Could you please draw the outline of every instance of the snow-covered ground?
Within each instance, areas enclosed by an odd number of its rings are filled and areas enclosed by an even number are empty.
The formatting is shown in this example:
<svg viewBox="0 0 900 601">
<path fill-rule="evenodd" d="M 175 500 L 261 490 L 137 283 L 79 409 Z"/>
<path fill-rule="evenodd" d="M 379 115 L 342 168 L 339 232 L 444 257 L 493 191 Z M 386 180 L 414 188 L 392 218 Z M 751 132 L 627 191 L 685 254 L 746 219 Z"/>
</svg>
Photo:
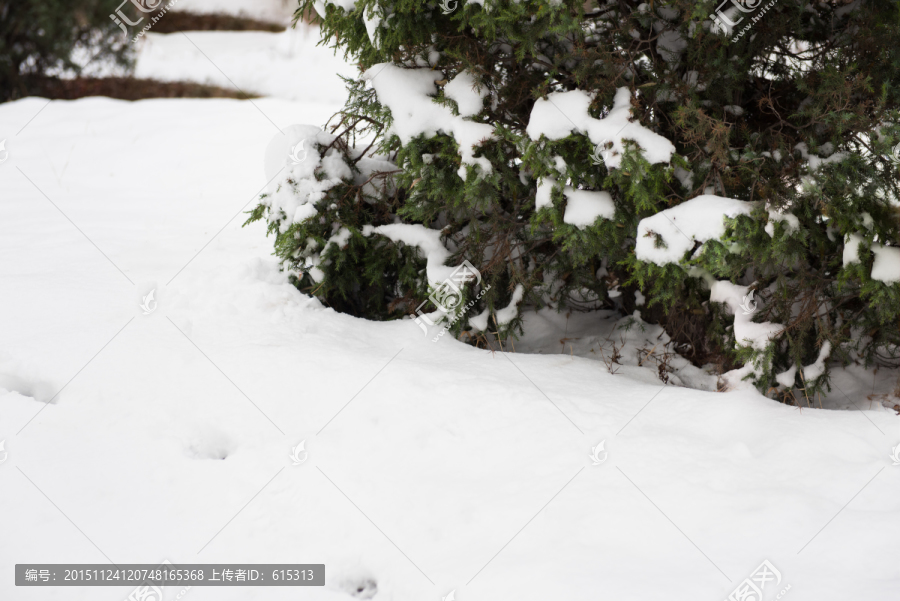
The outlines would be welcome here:
<svg viewBox="0 0 900 601">
<path fill-rule="evenodd" d="M 900 418 L 854 388 L 858 409 L 842 411 L 787 407 L 747 390 L 719 393 L 681 387 L 715 388 L 714 377 L 682 364 L 664 387 L 655 362 L 635 353 L 639 339 L 610 373 L 603 361 L 611 351 L 611 316 L 532 315 L 533 333 L 508 354 L 474 349 L 445 337 L 433 344 L 413 322 L 373 323 L 333 312 L 285 283 L 261 223 L 242 228 L 243 214 L 266 183 L 262 159 L 270 138 L 293 123 L 324 123 L 342 101 L 321 87 L 280 99 L 119 101 L 97 98 L 66 102 L 30 98 L 0 106 L 0 134 L 10 155 L 0 168 L 0 442 L 0 599 L 117 601 L 132 588 L 15 588 L 13 563 L 129 563 L 325 563 L 325 588 L 191 588 L 182 598 L 199 601 L 373 598 L 377 601 L 439 601 L 453 591 L 457 601 L 723 600 L 766 559 L 780 572 L 780 582 L 767 582 L 764 598 L 810 599 L 896 600 L 900 589 L 897 536 L 900 526 L 900 469 L 889 456 L 900 443 Z M 298 62 L 296 79 L 312 81 L 330 71 L 329 63 Z M 295 466 L 290 453 L 303 441 L 309 457 Z M 871 389 L 887 393 L 896 383 L 878 377 Z"/>
<path fill-rule="evenodd" d="M 139 46 L 135 76 L 166 81 L 192 80 L 228 88 L 237 87 L 245 92 L 307 102 L 333 102 L 336 109 L 341 107 L 347 91 L 337 73 L 347 77 L 354 77 L 359 74 L 355 68 L 348 65 L 329 48 L 317 45 L 319 39 L 318 28 L 299 23 L 296 29 L 289 29 L 281 33 L 257 32 L 222 32 L 218 31 L 165 34 L 149 33 L 137 42 Z M 302 121 L 304 117 L 300 114 L 294 117 Z"/>
</svg>

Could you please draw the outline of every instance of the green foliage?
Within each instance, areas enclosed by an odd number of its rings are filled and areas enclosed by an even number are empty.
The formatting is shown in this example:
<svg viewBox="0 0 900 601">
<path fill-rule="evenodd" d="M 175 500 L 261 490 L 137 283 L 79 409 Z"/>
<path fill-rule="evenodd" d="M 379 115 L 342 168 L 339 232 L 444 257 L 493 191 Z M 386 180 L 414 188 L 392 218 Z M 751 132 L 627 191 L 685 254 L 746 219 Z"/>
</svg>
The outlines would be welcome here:
<svg viewBox="0 0 900 601">
<path fill-rule="evenodd" d="M 79 72 L 81 67 L 73 61 L 73 51 L 78 49 L 89 59 L 113 60 L 123 65 L 129 64 L 127 39 L 109 16 L 117 7 L 111 2 L 96 0 L 54 0 L 28 1 L 0 0 L 0 101 L 12 99 L 28 95 L 30 78 L 46 74 L 52 70 L 56 72 L 66 71 Z"/>
<path fill-rule="evenodd" d="M 466 71 L 487 94 L 482 111 L 469 120 L 494 126 L 494 137 L 477 145 L 475 156 L 489 159 L 492 171 L 461 165 L 459 143 L 445 130 L 403 142 L 391 129 L 394 116 L 365 81 L 348 81 L 349 99 L 331 132 L 338 136 L 347 164 L 356 165 L 363 153 L 356 139 L 374 138 L 370 152 L 398 166 L 381 192 L 362 199 L 360 186 L 349 181 L 328 191 L 317 216 L 280 232 L 283 217 L 258 207 L 251 219 L 267 218 L 286 268 L 298 273 L 298 286 L 342 310 L 380 320 L 410 314 L 429 294 L 424 257 L 414 248 L 368 231 L 366 227 L 394 223 L 417 224 L 439 231 L 451 254 L 448 266 L 468 260 L 482 272 L 484 295 L 452 327 L 455 334 L 471 330 L 471 317 L 505 308 L 519 286 L 525 292 L 519 308 L 634 309 L 638 290 L 646 299 L 641 316 L 664 325 L 673 339 L 694 349 L 693 362 L 752 367 L 749 374 L 762 391 L 793 392 L 775 376 L 797 367 L 796 388 L 809 397 L 828 388 L 828 372 L 807 382 L 802 374 L 828 342 L 831 360 L 875 366 L 900 363 L 900 286 L 872 278 L 873 249 L 900 245 L 897 163 L 889 158 L 900 136 L 900 4 L 887 0 L 776 4 L 739 40 L 710 31 L 710 16 L 720 3 L 689 0 L 592 2 L 485 0 L 484 6 L 462 2 L 447 15 L 436 2 L 359 0 L 351 11 L 326 2 L 321 36 L 365 71 L 384 62 L 413 69 L 428 64 L 443 75 L 433 102 L 458 110 L 441 86 Z M 562 140 L 532 139 L 526 131 L 536 100 L 554 92 L 581 90 L 591 93 L 590 117 L 608 116 L 618 89 L 630 90 L 632 120 L 673 142 L 676 151 L 669 163 L 649 163 L 638 144 L 628 140 L 618 168 L 593 162 L 594 144 L 578 127 Z M 750 214 L 728 219 L 724 237 L 700 243 L 663 266 L 641 260 L 634 250 L 640 221 L 705 193 L 752 203 Z M 752 321 L 782 325 L 780 332 L 760 348 L 735 337 L 733 309 L 710 300 L 710 285 L 723 280 L 754 290 L 759 306 Z M 616 214 L 583 228 L 566 223 L 564 187 L 609 192 Z M 331 245 L 321 258 L 323 277 L 312 278 L 309 260 L 342 227 L 351 231 L 349 245 Z M 550 206 L 535 210 L 537 184 L 555 179 Z M 850 235 L 861 238 L 858 262 L 843 263 Z M 520 316 L 498 329 L 501 337 L 522 330 Z M 301 0 L 297 15 L 313 9 L 313 0 Z"/>
</svg>

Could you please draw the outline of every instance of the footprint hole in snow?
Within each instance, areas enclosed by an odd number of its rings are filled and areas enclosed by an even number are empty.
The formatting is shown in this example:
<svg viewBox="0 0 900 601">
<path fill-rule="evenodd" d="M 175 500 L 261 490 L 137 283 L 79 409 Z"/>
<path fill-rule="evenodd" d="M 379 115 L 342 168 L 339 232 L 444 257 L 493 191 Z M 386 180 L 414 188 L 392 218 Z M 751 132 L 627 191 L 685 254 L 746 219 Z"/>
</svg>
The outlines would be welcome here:
<svg viewBox="0 0 900 601">
<path fill-rule="evenodd" d="M 196 435 L 189 439 L 185 447 L 185 451 L 188 456 L 195 459 L 216 460 L 224 460 L 235 451 L 236 446 L 228 436 L 221 432 L 215 431 L 205 431 Z"/>
<path fill-rule="evenodd" d="M 348 578 L 343 580 L 340 588 L 352 596 L 359 599 L 371 599 L 377 594 L 377 583 L 373 578 L 367 577 L 357 577 L 355 578 Z"/>
<path fill-rule="evenodd" d="M 56 393 L 53 386 L 48 382 L 32 378 L 24 377 L 10 373 L 4 372 L 0 374 L 0 388 L 10 392 L 15 392 L 23 396 L 32 398 L 37 401 L 47 403 L 52 399 Z"/>
</svg>

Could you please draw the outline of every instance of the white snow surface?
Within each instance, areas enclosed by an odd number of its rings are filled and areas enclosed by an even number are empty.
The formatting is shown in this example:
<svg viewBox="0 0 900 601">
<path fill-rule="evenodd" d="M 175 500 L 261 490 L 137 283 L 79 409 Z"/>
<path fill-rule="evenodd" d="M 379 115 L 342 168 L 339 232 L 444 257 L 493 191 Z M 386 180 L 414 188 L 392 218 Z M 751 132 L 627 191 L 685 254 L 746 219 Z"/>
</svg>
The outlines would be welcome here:
<svg viewBox="0 0 900 601">
<path fill-rule="evenodd" d="M 377 226 L 364 226 L 363 235 L 368 236 L 374 233 L 383 235 L 395 242 L 400 242 L 418 248 L 426 259 L 426 270 L 429 283 L 438 284 L 450 277 L 455 267 L 445 265 L 451 254 L 443 244 L 440 231 L 428 228 L 420 224 L 406 224 L 399 223 Z"/>
<path fill-rule="evenodd" d="M 467 117 L 476 115 L 482 110 L 484 98 L 488 97 L 489 93 L 486 87 L 478 88 L 476 80 L 474 76 L 468 72 L 462 71 L 444 86 L 444 95 L 457 102 L 460 116 Z"/>
<path fill-rule="evenodd" d="M 789 369 L 776 375 L 776 381 L 783 387 L 788 389 L 792 388 L 795 384 L 795 377 L 797 370 L 797 365 L 792 365 Z"/>
<path fill-rule="evenodd" d="M 535 200 L 535 209 L 539 210 L 546 207 L 552 207 L 552 192 L 557 183 L 556 179 L 551 177 L 543 177 L 537 184 Z"/>
<path fill-rule="evenodd" d="M 372 44 L 375 48 L 379 47 L 380 41 L 378 35 L 378 29 L 382 21 L 382 14 L 380 6 L 377 5 L 371 6 L 363 12 L 363 19 L 369 39 Z"/>
<path fill-rule="evenodd" d="M 354 179 L 350 168 L 343 160 L 338 150 L 334 148 L 328 149 L 323 156 L 319 151 L 320 147 L 329 145 L 336 137 L 313 125 L 294 125 L 280 129 L 267 146 L 264 161 L 264 170 L 267 181 L 267 196 L 263 201 L 269 208 L 269 220 L 273 222 L 282 217 L 279 228 L 282 233 L 293 224 L 315 217 L 318 213 L 317 203 L 326 198 L 326 192 L 346 179 Z M 324 178 L 318 179 L 315 174 L 324 174 Z"/>
<path fill-rule="evenodd" d="M 712 195 L 701 195 L 641 220 L 638 227 L 635 253 L 638 259 L 662 266 L 669 263 L 678 263 L 687 251 L 697 243 L 719 238 L 725 233 L 725 217 L 734 217 L 740 214 L 748 214 L 753 207 L 753 203 Z M 656 247 L 656 238 L 653 234 L 661 236 L 665 246 Z"/>
<path fill-rule="evenodd" d="M 588 226 L 593 225 L 597 218 L 613 219 L 615 212 L 615 205 L 609 192 L 584 190 L 566 187 L 563 192 L 567 200 L 563 221 L 583 229 Z"/>
<path fill-rule="evenodd" d="M 894 536 L 900 525 L 900 470 L 888 456 L 900 440 L 900 419 L 865 395 L 890 391 L 894 381 L 851 369 L 837 373 L 834 382 L 858 405 L 851 412 L 787 407 L 749 390 L 719 393 L 673 386 L 672 381 L 712 390 L 716 378 L 682 361 L 666 386 L 632 345 L 611 374 L 596 356 L 619 338 L 615 318 L 592 314 L 526 313 L 530 334 L 507 353 L 475 349 L 444 336 L 434 345 L 410 319 L 379 324 L 336 313 L 287 284 L 262 223 L 240 226 L 267 181 L 258 165 L 271 138 L 294 122 L 323 123 L 337 107 L 313 102 L 162 99 L 128 102 L 97 98 L 59 102 L 30 98 L 0 105 L 0 121 L 10 158 L 0 165 L 0 282 L 0 438 L 5 448 L 0 476 L 0 600 L 122 601 L 133 587 L 15 588 L 14 563 L 303 562 L 326 564 L 326 587 L 289 588 L 194 587 L 182 597 L 188 601 L 358 600 L 357 588 L 376 601 L 439 601 L 451 592 L 462 601 L 724 599 L 766 558 L 783 575 L 778 587 L 766 587 L 767 599 L 790 583 L 789 600 L 838 599 L 895 600 L 900 581 Z M 651 346 L 665 341 L 657 325 L 627 335 Z M 288 454 L 304 440 L 309 460 L 295 466 Z M 588 454 L 603 441 L 609 457 L 596 466 Z M 148 315 L 138 306 L 151 290 L 158 304 Z"/>
<path fill-rule="evenodd" d="M 737 346 L 750 346 L 760 351 L 784 329 L 783 325 L 770 322 L 763 322 L 757 323 L 752 320 L 752 313 L 747 313 L 741 306 L 750 291 L 750 287 L 737 285 L 725 280 L 721 280 L 710 283 L 710 301 L 723 303 L 734 316 L 734 332 Z"/>
<path fill-rule="evenodd" d="M 362 77 L 370 82 L 376 92 L 379 101 L 390 109 L 393 119 L 390 131 L 398 136 L 404 145 L 417 136 L 433 137 L 440 132 L 450 135 L 457 141 L 463 165 L 477 166 L 485 173 L 490 173 L 493 168 L 486 157 L 474 157 L 474 153 L 481 142 L 494 137 L 493 128 L 490 124 L 478 123 L 453 114 L 450 108 L 434 103 L 432 97 L 438 93 L 435 83 L 444 77 L 440 71 L 425 68 L 405 69 L 390 63 L 380 63 L 367 70 Z M 466 175 L 465 166 L 461 166 L 458 173 L 463 180 Z M 465 87 L 464 83 L 457 87 Z"/>
<path fill-rule="evenodd" d="M 774 237 L 775 231 L 775 222 L 780 222 L 784 223 L 785 232 L 789 234 L 799 230 L 799 219 L 791 213 L 780 213 L 769 209 L 768 214 L 769 220 L 764 229 L 770 237 Z"/>
<path fill-rule="evenodd" d="M 876 243 L 871 243 L 871 250 L 874 254 L 874 260 L 871 272 L 871 278 L 889 284 L 900 282 L 900 248 L 888 246 Z M 845 236 L 845 245 L 843 251 L 843 267 L 860 262 L 859 250 L 863 237 L 856 233 Z"/>
<path fill-rule="evenodd" d="M 817 360 L 814 363 L 803 368 L 802 375 L 807 382 L 811 382 L 825 373 L 825 363 L 831 352 L 832 346 L 830 342 L 826 341 L 822 344 Z"/>
<path fill-rule="evenodd" d="M 845 237 L 845 243 L 842 255 L 842 265 L 845 267 L 850 264 L 860 262 L 859 251 L 859 247 L 864 238 L 858 234 L 850 234 Z"/>
<path fill-rule="evenodd" d="M 900 282 L 900 248 L 881 245 L 873 244 L 872 249 L 875 255 L 871 276 L 873 279 L 881 281 L 888 284 Z"/>
<path fill-rule="evenodd" d="M 808 147 L 805 142 L 800 142 L 794 148 L 801 153 L 802 158 L 808 160 L 809 169 L 812 172 L 818 171 L 823 166 L 833 163 L 839 162 L 848 157 L 849 153 L 843 152 L 834 153 L 825 159 L 819 156 L 808 152 Z"/>
<path fill-rule="evenodd" d="M 546 99 L 538 99 L 533 108 L 526 131 L 531 139 L 538 140 L 543 136 L 552 141 L 566 138 L 573 132 L 587 135 L 594 145 L 611 143 L 611 148 L 601 148 L 601 155 L 608 168 L 620 167 L 625 140 L 633 140 L 641 147 L 644 158 L 652 164 L 669 162 L 675 149 L 670 141 L 640 124 L 631 120 L 631 91 L 624 86 L 616 92 L 613 107 L 605 118 L 597 120 L 587 112 L 593 98 L 589 93 L 579 90 L 550 93 Z"/>
<path fill-rule="evenodd" d="M 518 316 L 519 312 L 518 305 L 522 301 L 524 294 L 524 288 L 520 283 L 515 289 L 508 305 L 504 308 L 496 311 L 495 316 L 498 324 L 500 327 L 509 323 Z"/>
<path fill-rule="evenodd" d="M 570 186 L 565 186 L 561 189 L 566 200 L 566 206 L 563 217 L 564 222 L 578 227 L 582 229 L 594 224 L 597 218 L 613 219 L 615 214 L 615 205 L 610 194 L 604 191 L 596 191 L 577 189 Z M 535 203 L 536 210 L 552 206 L 552 191 L 559 184 L 554 177 L 545 176 L 539 180 L 536 190 Z"/>
<path fill-rule="evenodd" d="M 139 41 L 135 76 L 166 81 L 190 80 L 231 89 L 235 87 L 246 93 L 314 103 L 329 103 L 335 110 L 341 106 L 346 95 L 345 85 L 338 75 L 355 78 L 359 73 L 329 48 L 317 45 L 319 38 L 318 28 L 298 22 L 297 28 L 278 33 L 251 31 L 241 32 L 211 31 L 165 34 L 148 33 Z M 302 114 L 296 117 L 296 121 L 311 121 Z"/>
</svg>

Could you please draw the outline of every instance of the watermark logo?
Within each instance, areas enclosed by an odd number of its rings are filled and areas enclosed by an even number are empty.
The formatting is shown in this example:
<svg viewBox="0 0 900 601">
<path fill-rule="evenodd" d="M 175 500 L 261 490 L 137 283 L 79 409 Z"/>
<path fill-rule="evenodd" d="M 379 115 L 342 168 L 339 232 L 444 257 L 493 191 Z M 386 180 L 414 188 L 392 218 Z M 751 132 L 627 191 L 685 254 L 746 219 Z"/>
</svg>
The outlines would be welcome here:
<svg viewBox="0 0 900 601">
<path fill-rule="evenodd" d="M 740 306 L 740 307 L 745 315 L 749 315 L 753 313 L 757 310 L 757 304 L 754 298 L 754 292 L 752 289 L 747 296 L 743 296 L 743 301 Z"/>
<path fill-rule="evenodd" d="M 2 464 L 7 460 L 8 456 L 8 452 L 5 451 L 5 440 L 1 441 L 0 442 L 0 464 Z"/>
<path fill-rule="evenodd" d="M 292 147 L 290 152 L 289 157 L 291 161 L 294 165 L 298 165 L 302 163 L 306 160 L 308 152 L 304 146 L 306 140 L 302 140 L 300 143 Z M 300 154 L 302 151 L 302 157 Z"/>
<path fill-rule="evenodd" d="M 715 34 L 721 33 L 726 36 L 730 36 L 735 25 L 743 21 L 743 18 L 739 18 L 738 21 L 731 21 L 729 17 L 722 11 L 722 7 L 732 1 L 730 0 L 725 0 L 716 10 L 714 14 L 710 16 L 712 23 L 710 31 Z"/>
<path fill-rule="evenodd" d="M 455 11 L 458 5 L 458 1 L 454 0 L 443 0 L 440 4 L 440 8 L 442 9 L 442 13 L 445 15 L 449 14 Z M 452 601 L 451 599 L 447 601 Z"/>
<path fill-rule="evenodd" d="M 165 585 L 156 585 L 151 582 L 158 581 L 167 581 L 173 579 L 166 572 L 170 569 L 175 567 L 170 561 L 164 560 L 158 567 L 151 571 L 152 576 L 149 583 L 142 584 L 135 588 L 124 601 L 163 601 Z M 187 586 L 180 591 L 174 599 L 179 600 L 193 587 Z"/>
<path fill-rule="evenodd" d="M 132 26 L 136 26 L 144 20 L 144 16 L 136 21 L 132 22 L 128 18 L 122 11 L 122 7 L 130 1 L 137 9 L 143 13 L 149 13 L 157 9 L 163 0 L 156 0 L 155 4 L 152 0 L 146 0 L 146 7 L 142 4 L 140 0 L 123 0 L 115 12 L 109 15 L 112 20 L 117 24 L 125 35 L 128 36 L 128 31 L 125 25 Z"/>
<path fill-rule="evenodd" d="M 0 141 L 0 163 L 5 162 L 9 156 L 9 152 L 5 149 L 6 139 Z"/>
<path fill-rule="evenodd" d="M 163 601 L 163 593 L 162 588 L 154 585 L 145 584 L 139 586 L 132 591 L 126 599 L 126 601 Z"/>
<path fill-rule="evenodd" d="M 442 601 L 455 601 L 455 589 L 451 591 L 446 595 L 447 596 L 442 597 Z"/>
<path fill-rule="evenodd" d="M 603 152 L 603 143 L 598 143 L 595 147 L 593 151 L 590 155 L 590 158 L 593 165 L 598 166 L 603 164 L 602 152 Z"/>
<path fill-rule="evenodd" d="M 744 17 L 739 17 L 736 21 L 731 18 L 739 14 L 732 9 L 732 7 L 743 13 L 749 13 L 757 10 L 762 2 L 762 0 L 725 0 L 716 10 L 714 14 L 709 16 L 713 23 L 710 29 L 711 33 L 723 33 L 727 38 L 732 35 L 734 26 L 744 21 Z M 763 17 L 774 5 L 779 0 L 771 0 L 766 6 L 761 9 L 751 18 L 751 22 L 743 27 L 739 34 L 733 38 L 733 41 L 737 41 L 751 29 L 753 25 Z M 722 9 L 730 2 L 733 6 Z M 731 10 L 731 17 L 726 13 L 726 11 Z"/>
<path fill-rule="evenodd" d="M 893 448 L 890 457 L 893 461 L 892 465 L 895 466 L 900 465 L 900 443 L 898 446 Z M 0 450 L 2 450 L 2 443 L 0 443 Z"/>
<path fill-rule="evenodd" d="M 149 294 L 143 297 L 140 307 L 143 311 L 143 315 L 148 315 L 157 309 L 158 304 L 154 298 L 155 293 L 155 289 L 152 289 Z"/>
<path fill-rule="evenodd" d="M 900 143 L 893 147 L 890 157 L 891 161 L 896 164 L 900 164 Z M 2 149 L 2 143 L 0 143 L 0 149 Z"/>
<path fill-rule="evenodd" d="M 124 601 L 163 601 L 163 587 L 155 585 L 151 583 L 146 583 L 140 585 L 133 590 Z M 160 577 L 162 570 L 165 570 L 173 565 L 168 560 L 164 560 L 156 570 L 160 570 Z"/>
<path fill-rule="evenodd" d="M 733 592 L 728 596 L 727 601 L 761 601 L 763 597 L 763 591 L 770 582 L 777 586 L 782 582 L 782 575 L 768 560 L 764 560 L 762 564 L 747 578 L 743 580 Z M 790 589 L 790 585 L 787 585 L 786 589 L 782 590 L 777 597 L 779 599 Z"/>
<path fill-rule="evenodd" d="M 305 449 L 305 440 L 300 442 L 297 446 L 293 447 L 290 456 L 292 460 L 294 466 L 303 464 L 308 458 L 308 453 Z"/>
<path fill-rule="evenodd" d="M 112 20 L 117 24 L 125 35 L 129 35 L 126 25 L 134 27 L 144 21 L 144 17 L 140 17 L 138 20 L 133 22 L 129 20 L 122 10 L 122 7 L 130 1 L 139 11 L 146 14 L 153 12 L 160 8 L 163 0 L 123 0 L 115 12 L 109 15 Z M 159 13 L 154 16 L 150 17 L 150 20 L 142 29 L 130 42 L 134 43 L 153 27 L 178 0 L 171 0 Z"/>
<path fill-rule="evenodd" d="M 416 309 L 415 323 L 422 329 L 424 337 L 428 335 L 428 327 L 437 325 L 422 309 L 429 301 L 442 313 L 448 318 L 448 326 L 451 326 L 491 288 L 490 284 L 480 292 L 476 298 L 464 305 L 462 304 L 463 296 L 462 286 L 471 281 L 475 281 L 476 285 L 480 285 L 482 280 L 480 272 L 468 261 L 464 260 L 462 265 L 458 266 L 445 281 L 435 287 L 427 300 L 422 302 Z M 435 341 L 447 331 L 446 325 L 433 341 Z"/>
<path fill-rule="evenodd" d="M 596 446 L 591 448 L 591 455 L 589 456 L 592 461 L 592 465 L 596 466 L 602 464 L 607 460 L 608 456 L 608 452 L 606 452 L 604 448 L 605 444 L 605 439 Z M 602 458 L 600 455 L 602 452 Z"/>
<path fill-rule="evenodd" d="M 710 15 L 712 22 L 711 33 L 722 33 L 727 36 L 731 36 L 734 26 L 744 21 L 743 17 L 739 17 L 735 22 L 725 12 L 730 8 L 729 4 L 738 10 L 744 13 L 752 12 L 758 8 L 763 0 L 724 0 L 717 8 L 714 14 Z"/>
</svg>

